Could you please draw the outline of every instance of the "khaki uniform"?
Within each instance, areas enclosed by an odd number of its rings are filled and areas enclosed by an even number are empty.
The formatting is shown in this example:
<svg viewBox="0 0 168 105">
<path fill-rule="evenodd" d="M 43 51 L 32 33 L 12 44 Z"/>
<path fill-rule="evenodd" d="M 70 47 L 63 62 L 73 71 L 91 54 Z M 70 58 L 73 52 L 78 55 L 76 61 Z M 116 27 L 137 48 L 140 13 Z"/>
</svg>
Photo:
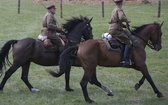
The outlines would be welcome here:
<svg viewBox="0 0 168 105">
<path fill-rule="evenodd" d="M 122 22 L 128 22 L 128 20 L 125 15 L 121 7 L 117 5 L 113 11 L 112 12 L 111 19 L 109 23 L 110 24 L 109 27 L 109 33 L 114 36 L 118 37 L 122 42 L 123 40 L 123 43 L 130 45 L 131 45 L 131 41 L 130 41 L 129 37 L 131 34 L 128 30 L 124 30 L 123 27 Z"/>
<path fill-rule="evenodd" d="M 56 19 L 52 13 L 48 12 L 47 12 L 44 17 L 43 20 L 42 26 L 43 26 L 42 30 L 41 31 L 41 35 L 43 36 L 47 36 L 47 38 L 51 40 L 51 42 L 59 47 L 59 50 L 60 52 L 64 50 L 64 46 L 62 44 L 60 39 L 58 35 L 55 34 L 62 32 L 62 27 L 60 26 L 59 25 Z"/>
</svg>

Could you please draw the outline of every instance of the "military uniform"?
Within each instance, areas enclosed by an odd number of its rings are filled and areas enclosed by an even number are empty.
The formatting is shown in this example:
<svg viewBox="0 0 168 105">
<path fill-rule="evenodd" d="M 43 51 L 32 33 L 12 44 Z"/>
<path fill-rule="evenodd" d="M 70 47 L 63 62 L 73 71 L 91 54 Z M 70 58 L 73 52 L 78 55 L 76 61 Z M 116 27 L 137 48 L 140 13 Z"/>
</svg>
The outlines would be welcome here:
<svg viewBox="0 0 168 105">
<path fill-rule="evenodd" d="M 139 45 L 139 41 L 126 29 L 123 29 L 123 24 L 121 23 L 125 22 L 128 23 L 131 21 L 127 18 L 126 17 L 121 7 L 122 7 L 123 0 L 113 0 L 116 4 L 116 6 L 114 10 L 112 12 L 111 19 L 109 23 L 110 24 L 109 27 L 109 33 L 114 36 L 118 37 L 122 42 L 123 40 L 123 43 L 127 45 L 124 46 L 124 50 L 122 60 L 121 62 L 123 66 L 127 66 L 132 65 L 132 61 L 129 58 L 130 52 L 131 54 L 132 44 L 133 46 L 137 46 Z"/>
<path fill-rule="evenodd" d="M 56 34 L 62 32 L 63 32 L 62 29 L 62 28 L 58 23 L 55 17 L 54 18 L 54 14 L 52 14 L 49 10 L 45 15 L 43 19 L 42 27 L 43 25 L 43 27 L 41 31 L 41 35 L 43 36 L 47 36 L 48 40 L 49 38 L 53 44 L 59 47 L 59 52 L 62 52 L 64 50 L 64 46 L 63 46 L 61 41 L 58 35 Z M 48 6 L 47 10 L 49 8 Z"/>
<path fill-rule="evenodd" d="M 111 19 L 109 23 L 110 24 L 109 27 L 109 33 L 114 36 L 118 37 L 121 41 L 124 41 L 122 42 L 129 45 L 131 44 L 130 40 L 128 36 L 130 35 L 130 32 L 128 30 L 124 30 L 123 27 L 122 21 L 123 22 L 129 22 L 124 13 L 121 7 L 120 6 L 116 6 L 114 10 L 112 12 Z"/>
</svg>

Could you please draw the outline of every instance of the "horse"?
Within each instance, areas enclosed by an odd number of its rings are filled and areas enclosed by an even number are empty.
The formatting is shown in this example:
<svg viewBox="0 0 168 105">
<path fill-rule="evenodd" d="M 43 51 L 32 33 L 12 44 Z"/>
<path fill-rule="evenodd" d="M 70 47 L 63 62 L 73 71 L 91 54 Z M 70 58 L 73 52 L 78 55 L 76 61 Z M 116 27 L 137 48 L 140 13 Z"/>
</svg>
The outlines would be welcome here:
<svg viewBox="0 0 168 105">
<path fill-rule="evenodd" d="M 65 73 L 65 72 L 69 72 L 67 68 L 71 65 L 75 58 L 79 63 L 80 63 L 84 70 L 84 74 L 82 79 L 80 83 L 83 93 L 85 101 L 89 103 L 91 103 L 95 101 L 91 100 L 88 94 L 87 87 L 88 82 L 97 86 L 101 88 L 108 93 L 109 96 L 113 96 L 113 94 L 111 90 L 110 89 L 99 82 L 96 76 L 96 69 L 97 65 L 105 67 L 123 67 L 121 63 L 120 62 L 122 58 L 122 55 L 123 51 L 109 51 L 103 40 L 99 39 L 95 39 L 97 40 L 88 40 L 78 45 L 70 47 L 63 52 L 60 59 L 59 72 L 55 72 L 51 70 L 49 73 L 54 77 L 58 77 Z M 143 83 L 146 78 L 148 82 L 149 82 L 157 96 L 158 97 L 164 97 L 162 93 L 158 90 L 153 81 L 148 71 L 148 69 L 146 63 L 145 64 L 146 59 L 146 55 L 145 48 L 147 45 L 152 49 L 157 51 L 161 50 L 162 47 L 161 42 L 161 35 L 162 37 L 161 26 L 163 25 L 163 21 L 161 24 L 154 22 L 155 23 L 145 24 L 144 25 L 137 27 L 133 27 L 135 28 L 132 32 L 137 39 L 138 41 L 139 39 L 140 45 L 137 47 L 133 47 L 132 52 L 130 56 L 130 59 L 134 62 L 132 66 L 127 66 L 127 68 L 132 68 L 141 72 L 143 76 L 142 77 L 139 82 L 135 85 L 135 89 L 138 90 Z M 118 40 L 118 42 L 122 47 L 123 45 Z"/>
<path fill-rule="evenodd" d="M 10 64 L 12 65 L 11 66 L 5 73 L 5 75 L 0 85 L 0 90 L 3 90 L 4 86 L 6 82 L 16 70 L 20 67 L 22 67 L 22 71 L 21 78 L 22 80 L 26 85 L 29 89 L 29 90 L 33 92 L 37 92 L 40 90 L 35 88 L 29 83 L 28 76 L 29 71 L 30 63 L 33 62 L 39 65 L 46 66 L 53 66 L 58 65 L 59 59 L 59 52 L 57 46 L 55 49 L 51 48 L 48 48 L 44 47 L 44 43 L 43 42 L 36 39 L 30 38 L 24 38 L 26 39 L 16 40 L 10 40 L 6 42 L 0 51 L 0 72 L 2 73 L 3 66 L 8 65 L 6 64 Z M 90 19 L 87 17 L 80 16 L 78 19 L 78 17 L 74 17 L 71 19 L 65 20 L 67 21 L 64 25 L 63 23 L 63 28 L 64 28 L 66 33 L 65 34 L 68 41 L 67 45 L 65 46 L 66 48 L 70 46 L 72 46 L 78 44 L 83 40 L 93 39 L 92 30 L 91 24 L 92 18 Z M 8 60 L 8 55 L 11 48 L 12 45 L 13 57 L 13 64 L 10 63 L 9 58 Z M 70 87 L 68 85 L 65 89 L 71 91 Z"/>
</svg>

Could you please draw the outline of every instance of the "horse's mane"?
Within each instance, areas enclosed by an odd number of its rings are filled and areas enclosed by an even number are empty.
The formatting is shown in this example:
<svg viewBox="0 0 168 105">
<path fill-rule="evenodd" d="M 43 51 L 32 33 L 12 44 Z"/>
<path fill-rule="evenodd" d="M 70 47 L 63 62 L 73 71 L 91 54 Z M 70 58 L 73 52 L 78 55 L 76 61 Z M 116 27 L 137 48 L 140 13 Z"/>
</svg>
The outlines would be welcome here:
<svg viewBox="0 0 168 105">
<path fill-rule="evenodd" d="M 138 33 L 139 32 L 147 26 L 149 24 L 145 24 L 138 27 L 136 26 L 132 27 L 135 29 L 133 30 L 131 30 L 135 33 Z"/>
<path fill-rule="evenodd" d="M 72 19 L 69 19 L 65 20 L 67 21 L 64 25 L 63 23 L 63 27 L 66 31 L 68 33 L 78 24 L 81 22 L 85 21 L 89 21 L 90 20 L 86 17 L 81 16 L 79 17 L 72 17 Z"/>
<path fill-rule="evenodd" d="M 130 32 L 133 34 L 134 36 L 134 34 L 139 32 L 147 26 L 152 24 L 159 25 L 159 23 L 155 22 L 154 23 L 146 24 L 139 26 L 140 27 L 134 26 L 133 28 L 135 29 Z"/>
</svg>

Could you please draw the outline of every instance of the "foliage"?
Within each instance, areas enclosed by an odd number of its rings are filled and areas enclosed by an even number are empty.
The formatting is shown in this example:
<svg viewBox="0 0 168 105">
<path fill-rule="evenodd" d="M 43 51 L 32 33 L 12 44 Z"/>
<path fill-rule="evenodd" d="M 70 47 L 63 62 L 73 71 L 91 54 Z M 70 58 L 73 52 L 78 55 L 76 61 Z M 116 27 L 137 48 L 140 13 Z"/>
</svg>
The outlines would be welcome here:
<svg viewBox="0 0 168 105">
<path fill-rule="evenodd" d="M 162 0 L 161 18 L 157 18 L 157 4 L 154 4 L 124 5 L 123 8 L 126 14 L 132 21 L 130 25 L 133 26 L 139 26 L 143 24 L 150 23 L 156 21 L 160 23 L 164 20 L 164 24 L 162 28 L 163 35 L 162 39 L 163 47 L 162 51 L 156 52 L 146 47 L 147 55 L 147 64 L 151 75 L 155 83 L 158 88 L 166 97 L 162 99 L 158 99 L 154 93 L 149 83 L 146 80 L 141 88 L 137 91 L 134 90 L 134 84 L 138 82 L 142 75 L 140 72 L 131 69 L 119 68 L 113 68 L 97 67 L 98 80 L 113 90 L 115 96 L 111 97 L 107 96 L 105 92 L 93 85 L 88 85 L 88 89 L 90 98 L 97 102 L 93 104 L 100 105 L 104 104 L 125 105 L 167 105 L 168 101 L 167 95 L 168 95 L 167 87 L 168 85 L 168 79 L 167 77 L 168 73 L 167 69 L 168 47 L 168 17 L 168 8 L 168 4 L 167 0 Z M 58 104 L 63 105 L 85 105 L 86 103 L 83 98 L 82 90 L 79 83 L 83 74 L 83 71 L 81 67 L 72 67 L 70 85 L 76 91 L 72 92 L 66 92 L 64 89 L 65 82 L 64 81 L 64 76 L 56 79 L 50 76 L 44 69 L 59 69 L 54 67 L 45 67 L 37 65 L 32 63 L 30 68 L 29 79 L 33 86 L 39 88 L 41 91 L 38 93 L 31 93 L 25 85 L 20 78 L 21 73 L 21 69 L 17 70 L 11 77 L 7 82 L 2 92 L 0 92 L 0 104 L 3 105 L 54 105 Z M 0 47 L 2 47 L 6 41 L 13 39 L 20 39 L 24 38 L 29 37 L 37 38 L 38 34 L 39 34 L 42 27 L 42 19 L 46 11 L 41 4 L 37 4 L 32 0 L 21 0 L 21 13 L 17 15 L 17 2 L 14 0 L 0 0 L 0 39 Z M 65 19 L 69 19 L 73 16 L 78 16 L 82 15 L 90 18 L 93 17 L 92 25 L 93 29 L 94 38 L 96 39 L 101 38 L 101 34 L 108 31 L 108 22 L 110 18 L 111 12 L 115 5 L 105 5 L 105 16 L 106 17 L 102 18 L 101 13 L 101 5 L 63 5 L 63 18 L 59 17 L 60 8 L 57 3 L 57 10 L 56 17 L 59 23 L 61 24 L 65 23 Z M 1 76 L 0 81 L 3 80 Z"/>
</svg>

